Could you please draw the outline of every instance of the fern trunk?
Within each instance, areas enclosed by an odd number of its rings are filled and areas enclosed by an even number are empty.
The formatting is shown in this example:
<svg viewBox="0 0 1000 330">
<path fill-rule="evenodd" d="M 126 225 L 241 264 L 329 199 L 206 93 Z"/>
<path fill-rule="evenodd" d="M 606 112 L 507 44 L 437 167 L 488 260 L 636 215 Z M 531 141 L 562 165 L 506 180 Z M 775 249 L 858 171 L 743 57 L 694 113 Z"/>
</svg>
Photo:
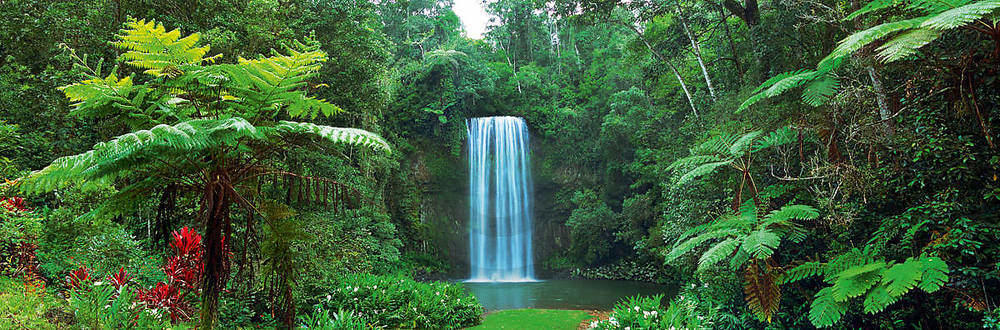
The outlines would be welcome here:
<svg viewBox="0 0 1000 330">
<path fill-rule="evenodd" d="M 218 170 L 213 173 L 205 190 L 202 207 L 205 218 L 205 252 L 202 291 L 201 329 L 214 329 L 217 319 L 220 294 L 224 287 L 228 276 L 226 240 L 230 225 L 231 186 L 229 186 L 228 174 L 222 170 Z"/>
</svg>

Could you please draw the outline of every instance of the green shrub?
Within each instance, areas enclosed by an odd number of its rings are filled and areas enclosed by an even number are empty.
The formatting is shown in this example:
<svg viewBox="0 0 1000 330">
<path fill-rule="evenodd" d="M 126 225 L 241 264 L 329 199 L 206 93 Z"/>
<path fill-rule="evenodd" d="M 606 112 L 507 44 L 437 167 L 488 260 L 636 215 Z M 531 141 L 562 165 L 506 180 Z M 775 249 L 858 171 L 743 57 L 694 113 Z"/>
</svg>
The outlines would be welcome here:
<svg viewBox="0 0 1000 330">
<path fill-rule="evenodd" d="M 347 275 L 318 307 L 328 310 L 339 310 L 352 311 L 371 325 L 376 327 L 395 328 L 461 328 L 476 325 L 483 310 L 477 299 L 466 292 L 460 284 L 440 282 L 422 283 L 403 276 L 379 276 L 367 274 Z"/>
<path fill-rule="evenodd" d="M 320 306 L 317 306 L 312 312 L 299 318 L 301 325 L 306 328 L 315 329 L 328 329 L 351 330 L 363 330 L 369 328 L 365 321 L 352 312 L 340 310 L 334 314 Z"/>
<path fill-rule="evenodd" d="M 590 328 L 595 329 L 697 329 L 707 326 L 702 321 L 703 317 L 696 314 L 694 304 L 684 303 L 682 299 L 671 301 L 665 310 L 661 305 L 662 294 L 648 297 L 635 296 L 626 298 L 616 304 L 608 319 L 599 321 L 595 321 L 590 324 Z"/>
<path fill-rule="evenodd" d="M 143 329 L 164 329 L 169 327 L 169 318 L 153 310 L 147 309 L 141 304 L 135 303 L 135 290 L 127 285 L 118 288 L 106 282 L 98 282 L 84 289 L 71 291 L 69 304 L 79 327 L 87 329 L 124 329 L 128 328 Z"/>
<path fill-rule="evenodd" d="M 44 289 L 25 286 L 22 282 L 0 276 L 0 329 L 55 329 L 59 326 L 45 317 L 50 311 L 58 308 L 59 299 L 47 294 Z"/>
</svg>

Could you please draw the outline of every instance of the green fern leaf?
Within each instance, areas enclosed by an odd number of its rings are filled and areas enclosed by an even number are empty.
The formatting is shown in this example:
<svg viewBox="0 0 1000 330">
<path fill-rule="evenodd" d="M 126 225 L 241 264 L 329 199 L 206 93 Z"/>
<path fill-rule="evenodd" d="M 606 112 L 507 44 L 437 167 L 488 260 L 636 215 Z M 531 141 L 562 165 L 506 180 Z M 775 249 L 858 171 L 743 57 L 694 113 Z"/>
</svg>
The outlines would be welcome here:
<svg viewBox="0 0 1000 330">
<path fill-rule="evenodd" d="M 145 73 L 157 76 L 165 75 L 164 70 L 171 67 L 175 69 L 184 65 L 199 64 L 204 60 L 204 55 L 209 51 L 209 46 L 196 47 L 200 38 L 199 34 L 195 33 L 183 38 L 179 30 L 174 30 L 167 32 L 163 25 L 152 21 L 136 20 L 132 19 L 126 23 L 126 27 L 118 37 L 118 41 L 112 42 L 114 46 L 128 51 L 119 57 L 121 61 L 141 69 L 147 69 Z"/>
<path fill-rule="evenodd" d="M 711 162 L 716 162 L 722 160 L 716 155 L 694 155 L 683 158 L 677 160 L 667 167 L 667 170 L 675 170 L 681 168 L 685 168 L 693 166 L 696 166 Z"/>
<path fill-rule="evenodd" d="M 985 16 L 993 12 L 1000 7 L 1000 0 L 982 0 L 958 7 L 949 9 L 931 17 L 924 22 L 921 27 L 942 31 L 957 28 L 968 24 Z"/>
<path fill-rule="evenodd" d="M 926 21 L 927 17 L 921 17 L 912 19 L 897 21 L 881 24 L 865 30 L 854 33 L 839 42 L 838 47 L 818 64 L 819 67 L 827 66 L 831 62 L 849 56 L 860 49 L 865 46 L 895 33 L 919 27 L 922 23 Z"/>
<path fill-rule="evenodd" d="M 935 40 L 940 37 L 941 33 L 937 31 L 928 29 L 915 29 L 901 34 L 888 41 L 877 49 L 877 57 L 884 62 L 893 62 L 907 57 L 916 53 L 917 49 Z"/>
<path fill-rule="evenodd" d="M 757 140 L 756 144 L 754 146 L 753 151 L 756 152 L 765 149 L 784 145 L 798 142 L 798 131 L 789 126 L 787 126 L 776 130 Z"/>
<path fill-rule="evenodd" d="M 755 139 L 763 133 L 763 131 L 758 130 L 747 133 L 743 135 L 732 144 L 729 149 L 729 153 L 734 156 L 741 156 L 746 153 L 748 147 L 752 144 Z"/>
<path fill-rule="evenodd" d="M 803 91 L 802 100 L 807 104 L 818 107 L 824 104 L 830 100 L 840 87 L 838 78 L 828 73 L 819 78 L 810 82 Z"/>
<path fill-rule="evenodd" d="M 712 172 L 719 167 L 731 164 L 733 162 L 730 160 L 728 161 L 722 161 L 709 163 L 701 165 L 695 168 L 681 176 L 677 183 L 678 185 L 686 183 L 698 177 L 708 174 Z"/>
<path fill-rule="evenodd" d="M 798 204 L 794 205 L 787 205 L 778 210 L 772 212 L 764 217 L 764 224 L 766 225 L 783 222 L 794 219 L 799 220 L 810 220 L 819 217 L 819 212 L 811 206 Z"/>
<path fill-rule="evenodd" d="M 885 269 L 886 264 L 879 262 L 869 264 L 850 268 L 840 273 L 837 279 L 834 283 L 832 292 L 834 300 L 841 302 L 845 302 L 849 299 L 863 295 L 872 287 L 879 283 L 882 273 Z"/>
<path fill-rule="evenodd" d="M 920 261 L 909 257 L 905 262 L 894 265 L 885 271 L 883 279 L 887 291 L 891 296 L 896 297 L 903 295 L 917 285 L 923 274 L 923 266 Z"/>
<path fill-rule="evenodd" d="M 890 305 L 899 300 L 900 298 L 890 295 L 884 286 L 876 286 L 868 293 L 863 303 L 863 312 L 870 314 L 874 314 L 880 312 Z"/>
<path fill-rule="evenodd" d="M 697 269 L 700 272 L 707 270 L 708 268 L 729 257 L 740 245 L 740 240 L 733 238 L 729 238 L 713 246 L 700 257 Z"/>
<path fill-rule="evenodd" d="M 687 253 L 706 242 L 713 239 L 722 238 L 734 235 L 738 233 L 738 231 L 731 229 L 726 229 L 703 233 L 690 239 L 678 243 L 673 248 L 665 257 L 665 262 L 668 263 Z"/>
<path fill-rule="evenodd" d="M 827 264 L 816 262 L 807 262 L 787 271 L 779 277 L 778 284 L 786 284 L 802 280 L 806 278 L 821 275 Z"/>
<path fill-rule="evenodd" d="M 848 306 L 846 302 L 839 302 L 833 299 L 833 291 L 832 287 L 826 287 L 817 292 L 815 298 L 811 304 L 808 316 L 811 323 L 818 328 L 828 327 L 837 323 L 845 314 Z"/>
<path fill-rule="evenodd" d="M 384 151 L 389 152 L 391 148 L 388 143 L 376 134 L 361 129 L 353 128 L 346 128 L 334 127 L 305 123 L 285 121 L 281 121 L 275 126 L 275 130 L 280 134 L 284 136 L 296 134 L 305 135 L 314 135 L 333 143 L 338 143 L 356 145 L 362 146 Z"/>
<path fill-rule="evenodd" d="M 920 262 L 923 267 L 923 273 L 920 281 L 916 286 L 925 292 L 932 293 L 938 290 L 947 282 L 949 278 L 948 274 L 949 270 L 948 266 L 944 261 L 937 257 L 922 256 Z"/>
<path fill-rule="evenodd" d="M 713 154 L 729 156 L 729 150 L 739 137 L 734 134 L 726 133 L 721 133 L 711 137 L 701 144 L 691 150 L 691 154 L 699 154 L 704 155 L 709 154 Z"/>
<path fill-rule="evenodd" d="M 773 232 L 766 229 L 761 229 L 751 233 L 745 237 L 741 247 L 741 249 L 752 257 L 758 259 L 764 259 L 771 256 L 780 243 L 780 237 Z"/>
<path fill-rule="evenodd" d="M 881 10 L 895 6 L 900 4 L 904 2 L 904 0 L 877 0 L 870 2 L 860 9 L 856 11 L 844 18 L 845 21 L 853 20 L 858 17 L 865 14 Z"/>
</svg>

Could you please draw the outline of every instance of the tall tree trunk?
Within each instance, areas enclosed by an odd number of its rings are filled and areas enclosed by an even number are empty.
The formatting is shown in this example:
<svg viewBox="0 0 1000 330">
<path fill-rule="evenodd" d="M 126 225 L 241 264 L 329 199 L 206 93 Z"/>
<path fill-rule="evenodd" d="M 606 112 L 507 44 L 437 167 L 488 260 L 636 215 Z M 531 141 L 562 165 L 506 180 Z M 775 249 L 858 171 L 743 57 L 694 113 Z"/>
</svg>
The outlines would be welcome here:
<svg viewBox="0 0 1000 330">
<path fill-rule="evenodd" d="M 667 60 L 657 51 L 651 45 L 640 30 L 631 24 L 623 23 L 632 29 L 650 52 L 659 60 L 667 64 L 674 74 L 680 84 L 683 91 L 696 118 L 700 118 L 692 97 L 683 78 L 675 66 L 671 62 Z"/>
<path fill-rule="evenodd" d="M 884 132 L 887 136 L 891 136 L 895 132 L 892 126 L 890 117 L 892 113 L 887 95 L 877 71 L 873 65 L 869 64 L 866 68 L 873 85 L 879 110 L 879 116 L 883 124 Z"/>
<path fill-rule="evenodd" d="M 224 289 L 228 275 L 226 241 L 225 236 L 230 230 L 230 205 L 232 201 L 228 175 L 224 170 L 219 169 L 212 172 L 209 178 L 203 197 L 202 211 L 205 218 L 205 233 L 204 238 L 205 252 L 202 291 L 201 329 L 213 329 L 216 324 L 219 305 L 220 292 Z"/>
<path fill-rule="evenodd" d="M 700 43 L 690 30 L 686 22 L 686 20 L 681 9 L 681 4 L 678 0 L 676 11 L 680 22 L 692 46 L 692 49 L 703 74 L 710 95 L 713 101 L 716 101 L 716 93 L 702 56 L 700 48 Z"/>
<path fill-rule="evenodd" d="M 728 15 L 725 14 L 722 7 L 719 7 L 719 11 L 721 19 L 721 24 L 723 25 L 728 41 L 731 53 L 732 58 L 736 68 L 737 73 L 741 81 L 742 81 L 745 73 L 744 72 L 731 31 L 728 24 Z"/>
</svg>

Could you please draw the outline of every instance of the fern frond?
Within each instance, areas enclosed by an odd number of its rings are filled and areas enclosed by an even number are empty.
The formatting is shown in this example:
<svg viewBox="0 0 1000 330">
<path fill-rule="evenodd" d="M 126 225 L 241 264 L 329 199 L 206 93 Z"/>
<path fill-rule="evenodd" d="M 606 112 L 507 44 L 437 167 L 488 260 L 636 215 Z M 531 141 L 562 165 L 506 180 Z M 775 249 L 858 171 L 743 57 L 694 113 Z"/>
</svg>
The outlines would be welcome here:
<svg viewBox="0 0 1000 330">
<path fill-rule="evenodd" d="M 722 161 L 709 163 L 701 165 L 695 168 L 681 176 L 677 183 L 679 185 L 684 184 L 698 177 L 708 174 L 712 172 L 719 167 L 731 164 L 732 160 Z"/>
<path fill-rule="evenodd" d="M 780 243 L 780 237 L 772 231 L 765 229 L 759 229 L 746 236 L 740 248 L 755 259 L 764 259 L 771 256 Z"/>
<path fill-rule="evenodd" d="M 838 274 L 837 278 L 834 282 L 832 294 L 834 299 L 839 302 L 845 302 L 850 298 L 858 297 L 866 293 L 868 289 L 878 284 L 886 267 L 885 263 L 878 262 L 852 267 Z"/>
<path fill-rule="evenodd" d="M 711 162 L 716 162 L 721 160 L 719 156 L 715 155 L 694 155 L 682 158 L 675 161 L 666 168 L 671 171 L 676 169 L 683 168 L 700 165 Z"/>
<path fill-rule="evenodd" d="M 832 287 L 825 287 L 818 292 L 810 306 L 808 317 L 811 323 L 818 328 L 828 327 L 837 323 L 845 314 L 847 310 L 847 303 L 834 300 Z"/>
<path fill-rule="evenodd" d="M 923 273 L 920 281 L 916 286 L 925 292 L 932 293 L 940 289 L 949 279 L 948 273 L 949 269 L 948 265 L 944 261 L 937 257 L 922 256 L 920 259 L 921 264 L 923 267 Z"/>
<path fill-rule="evenodd" d="M 981 18 L 993 12 L 1000 7 L 1000 0 L 982 0 L 949 9 L 931 17 L 924 22 L 920 27 L 942 31 L 957 28 L 963 26 Z"/>
<path fill-rule="evenodd" d="M 665 257 L 665 262 L 668 263 L 687 253 L 706 242 L 713 239 L 722 238 L 734 235 L 738 233 L 738 231 L 731 229 L 726 229 L 724 230 L 720 230 L 703 233 L 690 239 L 686 240 L 675 245 Z"/>
<path fill-rule="evenodd" d="M 916 18 L 891 22 L 878 25 L 865 30 L 854 33 L 839 42 L 838 47 L 833 50 L 827 57 L 820 61 L 818 66 L 822 67 L 833 61 L 849 56 L 865 46 L 895 33 L 919 27 L 922 23 L 926 21 L 926 17 Z"/>
<path fill-rule="evenodd" d="M 704 155 L 708 154 L 727 155 L 730 148 L 736 141 L 739 137 L 734 134 L 728 133 L 721 133 L 711 137 L 701 144 L 691 150 L 691 154 L 699 154 Z"/>
<path fill-rule="evenodd" d="M 315 117 L 321 114 L 328 116 L 341 112 L 340 108 L 324 101 L 305 96 L 304 90 L 309 79 L 313 78 L 327 59 L 327 54 L 321 50 L 315 41 L 307 39 L 305 43 L 296 41 L 286 45 L 284 54 L 272 49 L 272 56 L 249 60 L 241 58 L 238 65 L 219 65 L 211 68 L 226 74 L 232 81 L 226 86 L 230 88 L 230 93 L 240 101 L 232 103 L 235 107 L 252 116 L 258 115 L 262 111 L 276 112 L 283 109 L 294 117 Z"/>
<path fill-rule="evenodd" d="M 769 225 L 774 223 L 785 222 L 793 219 L 798 220 L 810 220 L 819 217 L 819 212 L 813 207 L 806 205 L 797 204 L 795 205 L 786 205 L 781 208 L 770 213 L 763 218 L 763 225 Z"/>
<path fill-rule="evenodd" d="M 901 296 L 913 288 L 921 278 L 923 273 L 923 267 L 920 261 L 911 257 L 902 263 L 894 265 L 886 270 L 882 281 L 885 285 L 888 293 L 895 297 Z"/>
<path fill-rule="evenodd" d="M 143 20 L 132 20 L 125 24 L 126 28 L 117 36 L 118 40 L 111 43 L 116 47 L 127 51 L 118 58 L 125 63 L 142 69 L 146 69 L 145 73 L 157 76 L 165 75 L 163 71 L 169 67 L 177 68 L 184 65 L 199 64 L 204 60 L 204 55 L 209 51 L 209 46 L 196 47 L 200 38 L 199 34 L 195 33 L 181 39 L 181 32 L 177 29 L 167 32 L 163 25 L 151 20 L 147 22 Z"/>
<path fill-rule="evenodd" d="M 758 130 L 747 133 L 743 135 L 732 144 L 729 149 L 729 154 L 736 156 L 741 156 L 746 153 L 748 148 L 755 140 L 759 136 L 764 133 L 762 131 Z"/>
<path fill-rule="evenodd" d="M 818 107 L 830 100 L 840 87 L 839 79 L 828 72 L 820 78 L 810 82 L 803 91 L 802 98 L 803 102 L 812 106 Z"/>
<path fill-rule="evenodd" d="M 843 19 L 846 21 L 853 20 L 858 17 L 865 14 L 885 9 L 901 4 L 905 2 L 905 0 L 876 0 L 870 2 L 860 9 L 852 13 Z"/>
<path fill-rule="evenodd" d="M 807 262 L 787 271 L 780 276 L 779 275 L 778 284 L 786 284 L 802 280 L 809 277 L 818 276 L 822 274 L 826 266 L 826 263 L 814 262 Z"/>
<path fill-rule="evenodd" d="M 870 314 L 874 314 L 880 312 L 890 305 L 899 300 L 899 297 L 897 297 L 890 295 L 884 286 L 876 286 L 868 293 L 863 303 L 863 312 Z"/>
<path fill-rule="evenodd" d="M 727 239 L 713 246 L 703 253 L 699 260 L 697 270 L 701 272 L 706 270 L 710 267 L 727 258 L 740 246 L 740 240 L 733 238 L 727 238 Z"/>
<path fill-rule="evenodd" d="M 768 267 L 763 268 L 755 263 L 750 263 L 744 273 L 744 287 L 745 299 L 749 307 L 759 319 L 770 322 L 772 317 L 777 311 L 779 306 L 781 295 L 780 287 L 776 283 L 774 276 Z"/>
<path fill-rule="evenodd" d="M 753 148 L 754 152 L 757 152 L 764 149 L 775 147 L 798 142 L 798 131 L 789 126 L 786 126 L 769 133 L 761 139 L 758 139 Z"/>
<path fill-rule="evenodd" d="M 925 14 L 934 14 L 962 6 L 976 0 L 908 0 L 907 8 L 913 10 L 919 11 Z"/>
<path fill-rule="evenodd" d="M 391 150 L 390 145 L 377 134 L 365 130 L 354 128 L 349 128 L 333 127 L 308 123 L 285 121 L 281 121 L 274 127 L 275 131 L 284 136 L 297 134 L 302 135 L 314 135 L 333 143 L 339 143 L 357 145 L 387 152 Z"/>
<path fill-rule="evenodd" d="M 877 57 L 884 62 L 893 62 L 907 57 L 916 53 L 918 49 L 940 37 L 941 33 L 937 31 L 928 29 L 915 29 L 901 34 L 888 41 L 877 49 Z"/>
</svg>

